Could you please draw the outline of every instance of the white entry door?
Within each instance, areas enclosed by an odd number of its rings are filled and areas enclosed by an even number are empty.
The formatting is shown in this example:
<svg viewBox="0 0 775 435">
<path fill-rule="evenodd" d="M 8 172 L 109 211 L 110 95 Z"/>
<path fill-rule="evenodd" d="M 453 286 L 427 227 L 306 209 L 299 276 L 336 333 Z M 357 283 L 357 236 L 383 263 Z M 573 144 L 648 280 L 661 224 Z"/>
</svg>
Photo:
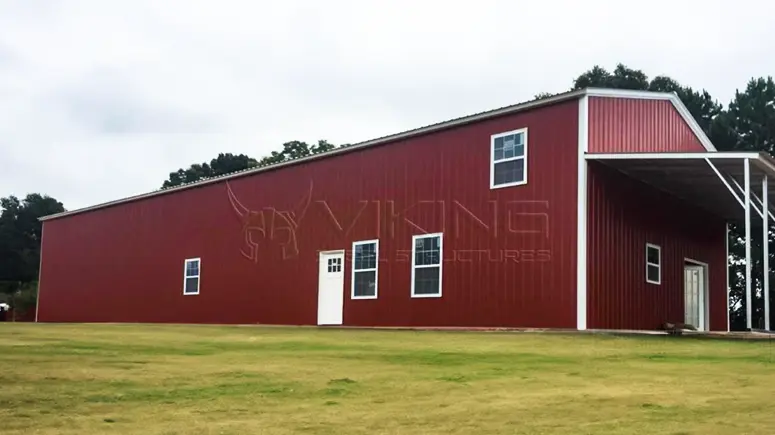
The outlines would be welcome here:
<svg viewBox="0 0 775 435">
<path fill-rule="evenodd" d="M 341 325 L 343 320 L 344 282 L 344 251 L 338 251 L 336 252 L 321 252 L 319 259 L 319 278 L 318 301 L 318 325 Z"/>
<path fill-rule="evenodd" d="M 704 267 L 697 265 L 685 265 L 685 323 L 695 326 L 699 330 L 705 330 L 704 308 L 705 298 L 705 290 Z"/>
</svg>

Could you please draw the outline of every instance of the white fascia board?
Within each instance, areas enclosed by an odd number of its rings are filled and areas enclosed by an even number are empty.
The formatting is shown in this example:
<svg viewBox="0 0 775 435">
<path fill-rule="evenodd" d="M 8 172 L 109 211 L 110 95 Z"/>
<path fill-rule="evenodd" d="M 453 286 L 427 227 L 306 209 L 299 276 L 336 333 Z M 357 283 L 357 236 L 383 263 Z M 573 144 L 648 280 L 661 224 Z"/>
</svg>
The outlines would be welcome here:
<svg viewBox="0 0 775 435">
<path fill-rule="evenodd" d="M 751 159 L 756 160 L 760 158 L 760 154 L 756 152 L 689 152 L 685 153 L 681 152 L 647 152 L 643 153 L 587 153 L 584 159 L 591 160 L 623 160 L 670 159 Z"/>
</svg>

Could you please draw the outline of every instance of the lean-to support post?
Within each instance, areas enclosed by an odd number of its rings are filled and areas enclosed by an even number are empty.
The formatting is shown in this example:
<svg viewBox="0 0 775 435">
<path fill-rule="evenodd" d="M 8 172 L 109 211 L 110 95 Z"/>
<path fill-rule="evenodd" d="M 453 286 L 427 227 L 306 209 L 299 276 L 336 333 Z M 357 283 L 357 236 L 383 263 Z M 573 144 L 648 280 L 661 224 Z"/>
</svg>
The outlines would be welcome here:
<svg viewBox="0 0 775 435">
<path fill-rule="evenodd" d="M 762 216 L 763 222 L 763 282 L 764 316 L 764 327 L 768 332 L 770 329 L 770 303 L 769 280 L 769 230 L 768 195 L 768 178 L 765 174 L 762 181 L 762 209 L 765 211 Z"/>
<path fill-rule="evenodd" d="M 751 230 L 750 207 L 750 162 L 748 158 L 744 158 L 744 186 L 745 196 L 744 200 L 745 216 L 745 276 L 746 292 L 745 296 L 746 308 L 746 326 L 748 330 L 752 330 L 752 287 L 751 278 L 752 274 L 751 253 Z"/>
</svg>

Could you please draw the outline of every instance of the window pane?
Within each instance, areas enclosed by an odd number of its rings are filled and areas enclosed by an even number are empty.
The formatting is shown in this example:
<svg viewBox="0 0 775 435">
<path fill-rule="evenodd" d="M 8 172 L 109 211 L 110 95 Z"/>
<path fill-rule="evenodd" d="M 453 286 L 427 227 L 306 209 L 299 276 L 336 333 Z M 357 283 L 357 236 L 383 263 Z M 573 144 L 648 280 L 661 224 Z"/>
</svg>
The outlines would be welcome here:
<svg viewBox="0 0 775 435">
<path fill-rule="evenodd" d="M 364 257 L 363 265 L 365 269 L 366 268 L 372 269 L 377 267 L 376 265 L 377 263 L 376 252 L 373 250 L 369 252 L 369 255 Z"/>
<path fill-rule="evenodd" d="M 659 264 L 659 250 L 655 248 L 649 247 L 647 247 L 647 262 L 650 263 L 655 264 Z"/>
<path fill-rule="evenodd" d="M 524 144 L 524 133 L 520 133 L 516 135 L 515 136 L 515 141 L 516 145 L 521 146 L 525 145 Z"/>
<path fill-rule="evenodd" d="M 355 270 L 368 269 L 376 268 L 377 259 L 376 256 L 376 243 L 368 243 L 370 244 L 358 245 L 355 246 L 354 255 L 354 266 Z"/>
<path fill-rule="evenodd" d="M 520 182 L 524 181 L 524 158 L 510 161 L 498 163 L 494 164 L 494 184 L 498 185 L 516 182 Z"/>
<path fill-rule="evenodd" d="M 191 261 L 186 263 L 186 276 L 198 276 L 199 274 L 199 262 L 197 261 Z"/>
<path fill-rule="evenodd" d="M 647 279 L 650 281 L 654 281 L 656 282 L 660 281 L 659 271 L 659 267 L 657 266 L 651 265 L 647 265 Z"/>
<path fill-rule="evenodd" d="M 194 277 L 196 278 L 186 278 L 185 281 L 185 285 L 184 292 L 185 294 L 198 293 L 199 278 Z"/>
<path fill-rule="evenodd" d="M 516 143 L 514 135 L 504 136 L 504 150 L 503 154 L 504 158 L 511 158 L 515 157 L 515 147 Z"/>
<path fill-rule="evenodd" d="M 354 296 L 358 297 L 367 296 L 376 296 L 376 271 L 368 271 L 366 272 L 356 272 L 354 282 Z"/>
<path fill-rule="evenodd" d="M 377 243 L 370 243 L 367 245 L 361 245 L 361 252 L 357 259 L 359 261 L 356 269 L 373 269 L 377 267 Z"/>
<path fill-rule="evenodd" d="M 440 264 L 440 238 L 437 236 L 431 237 L 419 238 L 415 240 L 415 265 L 431 265 Z"/>
<path fill-rule="evenodd" d="M 494 151 L 494 158 L 495 160 L 499 160 L 503 158 L 504 148 L 503 150 L 504 144 L 504 139 L 503 137 L 499 137 L 494 140 L 494 145 L 493 143 Z"/>
<path fill-rule="evenodd" d="M 363 251 L 364 245 L 355 245 L 353 253 L 353 266 L 355 270 L 361 269 L 363 268 L 362 264 L 363 258 Z"/>
<path fill-rule="evenodd" d="M 439 294 L 440 290 L 439 276 L 440 268 L 438 267 L 431 267 L 427 268 L 415 268 L 414 293 L 418 295 L 424 295 Z"/>
</svg>

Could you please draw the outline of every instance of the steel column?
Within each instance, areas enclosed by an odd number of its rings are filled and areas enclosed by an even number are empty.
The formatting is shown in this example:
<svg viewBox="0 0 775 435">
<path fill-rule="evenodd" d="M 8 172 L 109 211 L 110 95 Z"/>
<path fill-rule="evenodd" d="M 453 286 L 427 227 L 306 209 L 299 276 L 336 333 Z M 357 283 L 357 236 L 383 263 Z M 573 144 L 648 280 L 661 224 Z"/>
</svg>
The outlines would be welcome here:
<svg viewBox="0 0 775 435">
<path fill-rule="evenodd" d="M 744 200 L 745 216 L 745 272 L 746 292 L 745 296 L 746 306 L 746 328 L 752 330 L 752 288 L 751 277 L 752 273 L 751 256 L 751 232 L 750 199 L 750 163 L 748 158 L 744 158 L 744 184 L 745 196 Z"/>
<path fill-rule="evenodd" d="M 768 178 L 765 174 L 762 181 L 762 207 L 764 211 L 763 216 L 763 281 L 764 315 L 764 326 L 766 330 L 770 331 L 770 303 L 769 280 L 769 223 L 768 219 L 769 215 L 768 210 Z"/>
</svg>

